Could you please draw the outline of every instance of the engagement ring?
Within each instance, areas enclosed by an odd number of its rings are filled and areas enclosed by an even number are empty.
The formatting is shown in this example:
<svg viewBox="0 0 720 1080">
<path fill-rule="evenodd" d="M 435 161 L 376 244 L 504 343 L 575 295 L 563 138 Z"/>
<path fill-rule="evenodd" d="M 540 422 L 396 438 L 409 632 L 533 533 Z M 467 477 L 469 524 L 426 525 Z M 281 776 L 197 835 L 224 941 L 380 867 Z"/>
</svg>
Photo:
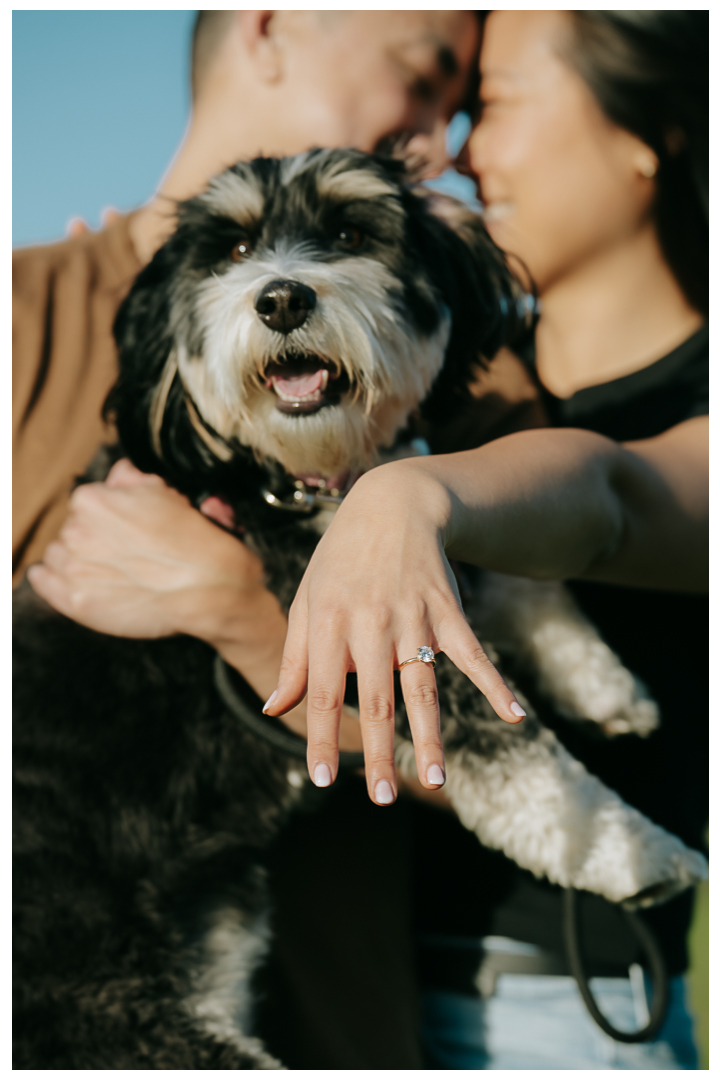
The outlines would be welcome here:
<svg viewBox="0 0 720 1080">
<path fill-rule="evenodd" d="M 415 656 L 400 663 L 398 667 L 398 671 L 405 666 L 416 662 L 435 665 L 435 654 L 432 648 L 425 646 L 419 647 Z"/>
</svg>

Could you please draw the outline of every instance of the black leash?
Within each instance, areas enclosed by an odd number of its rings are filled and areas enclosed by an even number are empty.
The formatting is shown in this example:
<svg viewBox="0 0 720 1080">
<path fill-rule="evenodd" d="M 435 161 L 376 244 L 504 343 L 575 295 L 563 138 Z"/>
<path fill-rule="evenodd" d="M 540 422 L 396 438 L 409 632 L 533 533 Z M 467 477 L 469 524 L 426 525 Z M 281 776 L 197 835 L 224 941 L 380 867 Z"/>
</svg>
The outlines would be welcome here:
<svg viewBox="0 0 720 1080">
<path fill-rule="evenodd" d="M 658 1033 L 665 1019 L 669 1002 L 669 982 L 664 960 L 652 931 L 633 913 L 622 907 L 623 914 L 649 962 L 653 985 L 649 1023 L 637 1032 L 626 1032 L 616 1029 L 601 1012 L 591 992 L 584 969 L 579 941 L 576 891 L 568 887 L 564 893 L 564 936 L 569 966 L 588 1010 L 593 1019 L 604 1032 L 617 1041 L 625 1043 L 637 1043 L 651 1040 Z M 217 654 L 214 663 L 214 679 L 217 691 L 227 708 L 243 725 L 257 736 L 289 756 L 306 762 L 307 742 L 291 732 L 276 718 L 266 716 L 260 711 L 259 700 L 252 706 L 245 698 L 252 693 L 239 674 Z M 339 752 L 339 764 L 341 768 L 359 769 L 365 765 L 363 752 Z M 244 693 L 237 686 L 241 681 L 244 685 Z"/>
<path fill-rule="evenodd" d="M 300 737 L 292 733 L 276 718 L 264 715 L 256 705 L 249 704 L 244 696 L 251 692 L 245 685 L 245 695 L 237 687 L 242 677 L 217 654 L 214 663 L 214 677 L 216 689 L 224 703 L 230 711 L 243 725 L 257 736 L 289 756 L 305 761 L 307 756 L 307 743 Z M 357 769 L 364 767 L 364 756 L 362 752 L 339 751 L 339 767 Z"/>
<path fill-rule="evenodd" d="M 638 941 L 649 964 L 653 987 L 649 1023 L 636 1032 L 627 1032 L 616 1029 L 601 1012 L 591 992 L 583 965 L 578 932 L 577 897 L 574 889 L 566 888 L 564 895 L 564 936 L 569 965 L 585 1004 L 592 1018 L 603 1031 L 617 1041 L 625 1043 L 637 1043 L 651 1040 L 657 1035 L 666 1017 L 669 1001 L 669 984 L 666 966 L 655 936 L 647 925 L 634 913 L 621 908 L 631 930 Z"/>
</svg>

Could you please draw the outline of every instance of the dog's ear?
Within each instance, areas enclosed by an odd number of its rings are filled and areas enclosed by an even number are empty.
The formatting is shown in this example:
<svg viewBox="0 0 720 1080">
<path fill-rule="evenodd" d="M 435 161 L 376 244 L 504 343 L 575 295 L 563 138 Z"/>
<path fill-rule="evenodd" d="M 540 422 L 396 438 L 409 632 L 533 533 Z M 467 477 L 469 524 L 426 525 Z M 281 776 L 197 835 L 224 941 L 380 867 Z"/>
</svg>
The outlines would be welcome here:
<svg viewBox="0 0 720 1080">
<path fill-rule="evenodd" d="M 163 464 L 152 440 L 148 421 L 156 389 L 172 353 L 173 343 L 170 328 L 170 287 L 173 271 L 173 240 L 169 240 L 154 256 L 150 264 L 141 271 L 118 311 L 113 327 L 119 360 L 119 376 L 104 405 L 104 416 L 115 423 L 125 452 L 142 471 L 163 473 Z"/>
<path fill-rule="evenodd" d="M 443 368 L 422 408 L 423 415 L 436 423 L 451 419 L 455 408 L 469 395 L 468 387 L 479 366 L 484 366 L 502 346 L 518 343 L 534 328 L 535 299 L 524 287 L 508 265 L 505 255 L 492 241 L 479 215 L 459 201 L 443 195 L 430 193 L 414 196 L 417 205 L 409 208 L 409 218 L 414 235 L 413 241 L 430 273 L 434 286 L 451 313 L 452 327 Z"/>
<path fill-rule="evenodd" d="M 227 472 L 229 459 L 243 456 L 236 447 L 232 450 L 201 420 L 178 375 L 172 326 L 172 296 L 178 274 L 186 260 L 190 239 L 181 217 L 181 225 L 138 276 L 130 292 L 120 307 L 113 328 L 119 355 L 119 376 L 105 403 L 104 416 L 115 423 L 124 451 L 141 470 L 161 475 L 192 498 L 205 487 L 212 487 L 219 474 Z M 183 218 L 187 218 L 192 207 L 190 203 L 182 205 Z"/>
</svg>

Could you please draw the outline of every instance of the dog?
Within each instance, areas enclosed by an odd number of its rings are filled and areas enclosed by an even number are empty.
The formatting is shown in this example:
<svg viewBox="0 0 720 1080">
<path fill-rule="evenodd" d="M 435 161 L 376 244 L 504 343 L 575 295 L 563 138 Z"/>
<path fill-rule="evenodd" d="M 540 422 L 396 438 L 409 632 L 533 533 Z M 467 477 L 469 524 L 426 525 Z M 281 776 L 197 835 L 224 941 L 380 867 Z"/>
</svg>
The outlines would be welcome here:
<svg viewBox="0 0 720 1080">
<path fill-rule="evenodd" d="M 522 291 L 476 214 L 416 186 L 400 162 L 351 151 L 316 150 L 291 158 L 241 162 L 211 181 L 205 193 L 180 205 L 177 230 L 139 276 L 115 320 L 121 374 L 108 402 L 125 452 L 141 470 L 158 473 L 198 505 L 211 496 L 228 509 L 227 523 L 263 560 L 269 585 L 287 611 L 313 549 L 354 477 L 392 450 L 417 410 L 442 419 L 458 406 L 480 357 L 489 359 L 527 317 Z M 270 932 L 262 854 L 292 808 L 314 790 L 276 727 L 271 740 L 241 717 L 260 713 L 248 687 L 233 690 L 245 701 L 238 713 L 218 679 L 213 650 L 190 637 L 141 642 L 106 637 L 73 624 L 25 593 L 15 605 L 16 1068 L 281 1068 L 252 1033 L 252 977 L 267 950 Z M 630 807 L 573 759 L 522 696 L 528 715 L 518 727 L 501 723 L 476 688 L 441 655 L 437 671 L 447 769 L 446 791 L 465 827 L 536 875 L 637 907 L 667 898 L 705 876 L 704 858 Z M 627 729 L 646 734 L 657 722 L 655 706 L 557 585 L 477 574 L 465 602 L 468 616 L 495 662 L 503 650 L 525 665 L 566 716 L 594 722 L 612 735 Z M 398 707 L 396 758 L 401 774 L 417 775 L 403 706 Z"/>
</svg>

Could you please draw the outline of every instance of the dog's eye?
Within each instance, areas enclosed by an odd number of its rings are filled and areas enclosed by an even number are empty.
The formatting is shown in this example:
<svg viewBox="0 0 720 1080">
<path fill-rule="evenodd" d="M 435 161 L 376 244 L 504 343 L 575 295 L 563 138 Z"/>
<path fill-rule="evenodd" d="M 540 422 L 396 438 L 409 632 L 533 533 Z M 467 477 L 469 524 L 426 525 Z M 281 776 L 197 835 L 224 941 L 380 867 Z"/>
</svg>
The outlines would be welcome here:
<svg viewBox="0 0 720 1080">
<path fill-rule="evenodd" d="M 349 226 L 344 226 L 339 231 L 337 235 L 338 241 L 342 247 L 348 250 L 352 250 L 358 248 L 362 243 L 364 239 L 364 234 L 360 229 Z"/>
<path fill-rule="evenodd" d="M 247 258 L 251 255 L 253 250 L 251 242 L 246 237 L 235 244 L 231 252 L 231 257 L 233 261 L 240 262 Z"/>
</svg>

